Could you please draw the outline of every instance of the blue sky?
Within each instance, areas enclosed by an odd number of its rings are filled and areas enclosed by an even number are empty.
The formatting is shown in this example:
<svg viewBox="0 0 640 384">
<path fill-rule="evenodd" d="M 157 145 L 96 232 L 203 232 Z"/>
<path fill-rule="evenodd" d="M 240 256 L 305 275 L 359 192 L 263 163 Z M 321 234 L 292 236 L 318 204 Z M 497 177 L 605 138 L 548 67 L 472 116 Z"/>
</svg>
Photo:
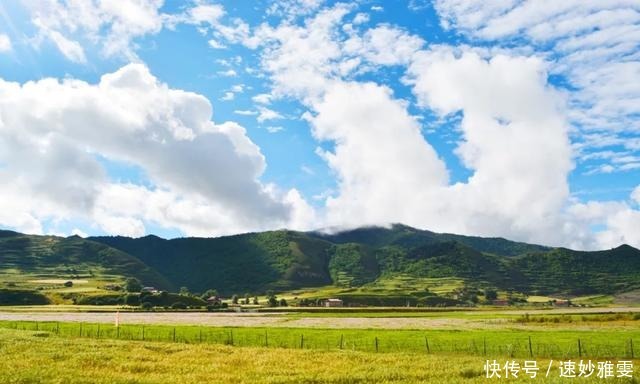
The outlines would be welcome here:
<svg viewBox="0 0 640 384">
<path fill-rule="evenodd" d="M 640 6 L 614 1 L 598 5 L 508 0 L 488 5 L 481 1 L 367 1 L 339 2 L 318 0 L 237 2 L 140 0 L 71 2 L 38 0 L 0 4 L 0 176 L 3 180 L 0 226 L 32 233 L 209 236 L 288 227 L 293 229 L 340 228 L 399 222 L 431 230 L 490 236 L 587 249 L 614 246 L 624 242 L 639 246 L 640 204 Z"/>
</svg>

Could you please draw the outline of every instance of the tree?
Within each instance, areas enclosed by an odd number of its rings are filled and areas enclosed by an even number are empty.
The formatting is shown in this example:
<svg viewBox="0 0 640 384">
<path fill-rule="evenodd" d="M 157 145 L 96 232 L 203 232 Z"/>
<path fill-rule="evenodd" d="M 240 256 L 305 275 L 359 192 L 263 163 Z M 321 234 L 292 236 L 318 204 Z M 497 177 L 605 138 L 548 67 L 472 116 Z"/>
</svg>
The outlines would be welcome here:
<svg viewBox="0 0 640 384">
<path fill-rule="evenodd" d="M 279 306 L 284 307 L 288 306 L 288 305 L 287 301 L 283 298 L 279 300 Z"/>
<path fill-rule="evenodd" d="M 493 289 L 486 289 L 484 293 L 485 299 L 488 301 L 492 301 L 497 299 L 497 291 Z"/>
<path fill-rule="evenodd" d="M 73 282 L 71 281 L 66 281 L 64 284 L 65 287 L 71 287 L 73 286 Z"/>
<path fill-rule="evenodd" d="M 250 303 L 250 295 L 249 293 L 245 293 L 244 297 L 244 301 L 243 304 L 245 304 L 245 305 Z"/>
<path fill-rule="evenodd" d="M 171 306 L 172 309 L 186 309 L 187 307 L 187 305 L 185 303 L 181 302 L 178 301 L 178 302 L 173 303 Z"/>
<path fill-rule="evenodd" d="M 218 291 L 214 289 L 208 289 L 208 290 L 204 292 L 201 296 L 202 299 L 205 300 L 211 297 L 217 297 L 218 295 Z"/>
<path fill-rule="evenodd" d="M 153 304 L 151 302 L 147 301 L 143 302 L 142 301 L 141 307 L 142 309 L 147 311 L 153 309 Z"/>
<path fill-rule="evenodd" d="M 135 306 L 140 304 L 139 297 L 138 295 L 130 294 L 129 294 L 125 296 L 125 304 Z"/>
<path fill-rule="evenodd" d="M 268 303 L 269 307 L 276 307 L 278 303 L 276 296 L 272 294 L 268 298 Z"/>
<path fill-rule="evenodd" d="M 127 279 L 125 284 L 125 288 L 127 292 L 140 292 L 142 288 L 142 285 L 140 281 L 136 278 L 131 278 Z"/>
<path fill-rule="evenodd" d="M 255 305 L 259 305 L 259 301 L 257 296 L 256 295 L 253 299 L 253 304 Z"/>
<path fill-rule="evenodd" d="M 180 288 L 179 293 L 182 296 L 189 296 L 190 294 L 190 293 L 189 289 L 185 286 L 184 286 Z"/>
<path fill-rule="evenodd" d="M 232 304 L 238 304 L 238 295 L 234 294 L 232 297 Z"/>
</svg>

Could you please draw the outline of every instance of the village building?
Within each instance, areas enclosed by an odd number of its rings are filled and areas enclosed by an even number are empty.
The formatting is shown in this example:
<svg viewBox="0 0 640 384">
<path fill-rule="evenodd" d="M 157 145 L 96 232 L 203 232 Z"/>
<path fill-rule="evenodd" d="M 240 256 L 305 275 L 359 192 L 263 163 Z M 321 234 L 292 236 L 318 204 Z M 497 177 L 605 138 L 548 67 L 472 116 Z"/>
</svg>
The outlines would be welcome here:
<svg viewBox="0 0 640 384">
<path fill-rule="evenodd" d="M 324 306 L 327 307 L 343 307 L 343 300 L 335 298 L 331 298 L 324 301 Z"/>
</svg>

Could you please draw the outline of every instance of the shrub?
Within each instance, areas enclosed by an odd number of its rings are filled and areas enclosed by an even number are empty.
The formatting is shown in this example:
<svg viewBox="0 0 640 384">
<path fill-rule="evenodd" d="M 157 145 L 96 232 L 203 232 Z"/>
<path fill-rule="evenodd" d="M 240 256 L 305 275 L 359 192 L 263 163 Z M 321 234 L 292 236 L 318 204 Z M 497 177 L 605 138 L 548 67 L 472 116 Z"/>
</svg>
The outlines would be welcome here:
<svg viewBox="0 0 640 384">
<path fill-rule="evenodd" d="M 154 306 L 153 305 L 153 304 L 147 301 L 143 302 L 142 301 L 141 308 L 144 310 L 152 310 Z"/>
<path fill-rule="evenodd" d="M 71 287 L 73 286 L 73 282 L 71 281 L 66 281 L 64 284 L 65 287 Z"/>
<path fill-rule="evenodd" d="M 49 299 L 38 291 L 18 290 L 6 290 L 0 289 L 0 305 L 41 305 L 50 303 Z"/>
<path fill-rule="evenodd" d="M 142 288 L 142 284 L 141 283 L 138 279 L 134 278 L 128 278 L 125 284 L 125 287 L 126 291 L 131 292 L 140 292 Z"/>
<path fill-rule="evenodd" d="M 187 309 L 187 305 L 184 303 L 179 301 L 174 303 L 171 306 L 172 309 Z"/>
<path fill-rule="evenodd" d="M 136 306 L 140 304 L 139 296 L 135 294 L 129 294 L 125 296 L 125 304 L 129 305 Z"/>
</svg>

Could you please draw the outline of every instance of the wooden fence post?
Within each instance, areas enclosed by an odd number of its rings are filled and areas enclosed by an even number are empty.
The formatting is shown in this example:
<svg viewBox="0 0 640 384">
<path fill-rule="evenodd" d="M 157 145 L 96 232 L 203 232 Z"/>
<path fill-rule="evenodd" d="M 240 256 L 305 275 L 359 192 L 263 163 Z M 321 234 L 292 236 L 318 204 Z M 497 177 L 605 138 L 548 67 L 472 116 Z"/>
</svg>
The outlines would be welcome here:
<svg viewBox="0 0 640 384">
<path fill-rule="evenodd" d="M 532 346 L 531 336 L 528 337 L 528 341 L 529 347 L 530 357 L 533 357 Z"/>
<path fill-rule="evenodd" d="M 582 350 L 581 345 L 581 341 L 578 337 L 578 347 L 579 357 L 582 357 Z"/>
</svg>

